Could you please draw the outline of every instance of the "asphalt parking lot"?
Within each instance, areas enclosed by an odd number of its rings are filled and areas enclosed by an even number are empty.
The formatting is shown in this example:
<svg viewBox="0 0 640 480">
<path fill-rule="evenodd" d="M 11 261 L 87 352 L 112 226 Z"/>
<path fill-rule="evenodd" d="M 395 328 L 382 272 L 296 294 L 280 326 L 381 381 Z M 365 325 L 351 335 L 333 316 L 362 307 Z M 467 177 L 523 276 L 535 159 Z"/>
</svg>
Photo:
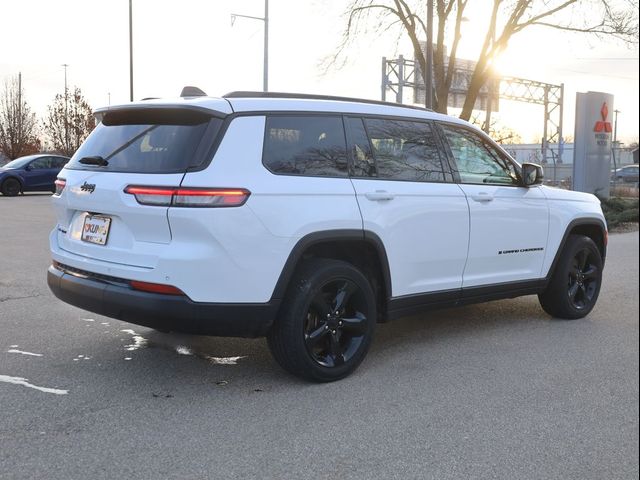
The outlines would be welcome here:
<svg viewBox="0 0 640 480">
<path fill-rule="evenodd" d="M 0 439 L 0 479 L 105 479 L 124 478 L 389 479 L 623 479 L 638 478 L 638 269 L 638 232 L 611 235 L 603 288 L 598 305 L 586 319 L 570 322 L 553 320 L 543 313 L 534 296 L 430 313 L 378 326 L 372 351 L 354 375 L 340 382 L 323 385 L 306 384 L 287 375 L 271 359 L 264 340 L 223 339 L 164 334 L 85 312 L 58 301 L 47 289 L 45 273 L 49 263 L 48 234 L 54 222 L 48 196 L 36 194 L 13 198 L 0 197 Z"/>
</svg>

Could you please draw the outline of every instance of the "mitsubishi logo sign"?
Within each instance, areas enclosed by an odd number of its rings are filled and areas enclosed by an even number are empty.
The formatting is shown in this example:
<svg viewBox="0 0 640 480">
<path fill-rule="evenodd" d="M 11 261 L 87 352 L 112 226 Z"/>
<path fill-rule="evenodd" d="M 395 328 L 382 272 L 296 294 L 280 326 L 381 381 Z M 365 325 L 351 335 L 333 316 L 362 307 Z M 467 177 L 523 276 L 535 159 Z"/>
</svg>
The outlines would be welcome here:
<svg viewBox="0 0 640 480">
<path fill-rule="evenodd" d="M 612 132 L 612 127 L 611 122 L 607 121 L 608 114 L 609 112 L 608 107 L 606 101 L 602 105 L 600 112 L 603 121 L 597 121 L 594 127 L 594 132 L 599 133 L 603 132 L 610 133 Z"/>
<path fill-rule="evenodd" d="M 580 191 L 596 194 L 605 198 L 609 196 L 611 160 L 611 139 L 613 132 L 611 117 L 614 111 L 614 95 L 602 92 L 577 92 L 576 100 L 575 132 L 573 170 L 573 189 Z"/>
</svg>

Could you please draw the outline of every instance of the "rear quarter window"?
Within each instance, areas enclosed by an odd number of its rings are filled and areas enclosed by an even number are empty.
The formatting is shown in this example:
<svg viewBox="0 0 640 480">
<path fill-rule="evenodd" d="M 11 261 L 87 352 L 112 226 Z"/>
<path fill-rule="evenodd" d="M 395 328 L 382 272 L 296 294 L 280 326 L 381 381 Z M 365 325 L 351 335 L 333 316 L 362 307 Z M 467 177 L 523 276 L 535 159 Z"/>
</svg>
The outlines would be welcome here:
<svg viewBox="0 0 640 480">
<path fill-rule="evenodd" d="M 108 112 L 67 164 L 67 168 L 74 169 L 139 173 L 181 173 L 192 167 L 196 167 L 205 160 L 197 156 L 202 141 L 212 143 L 223 121 L 201 112 L 172 109 L 165 110 L 137 110 Z M 104 166 L 86 165 L 80 161 L 87 157 L 100 157 L 108 163 Z"/>
<path fill-rule="evenodd" d="M 267 169 L 276 174 L 293 175 L 340 177 L 348 177 L 348 165 L 346 151 L 346 144 L 343 124 L 341 116 L 278 116 L 267 116 L 266 122 L 263 155 L 263 163 Z"/>
</svg>

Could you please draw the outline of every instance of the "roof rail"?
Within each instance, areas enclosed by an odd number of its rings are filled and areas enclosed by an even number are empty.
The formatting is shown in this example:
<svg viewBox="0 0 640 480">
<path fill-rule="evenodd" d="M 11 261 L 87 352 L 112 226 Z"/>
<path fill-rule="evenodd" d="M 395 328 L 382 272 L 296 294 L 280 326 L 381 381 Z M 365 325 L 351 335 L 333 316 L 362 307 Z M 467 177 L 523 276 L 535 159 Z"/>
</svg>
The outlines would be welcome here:
<svg viewBox="0 0 640 480">
<path fill-rule="evenodd" d="M 407 108 L 430 112 L 434 110 L 414 105 L 408 105 L 391 102 L 381 101 L 351 97 L 310 94 L 274 92 L 252 91 L 234 91 L 223 95 L 223 98 L 269 98 L 300 99 L 325 100 L 363 103 Z"/>
</svg>

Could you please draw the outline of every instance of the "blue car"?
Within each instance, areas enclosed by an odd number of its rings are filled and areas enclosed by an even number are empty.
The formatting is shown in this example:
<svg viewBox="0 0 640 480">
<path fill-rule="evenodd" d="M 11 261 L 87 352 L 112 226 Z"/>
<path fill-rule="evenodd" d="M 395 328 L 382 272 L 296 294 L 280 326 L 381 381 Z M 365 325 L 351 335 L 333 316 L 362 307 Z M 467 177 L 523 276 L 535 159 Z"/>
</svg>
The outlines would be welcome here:
<svg viewBox="0 0 640 480">
<path fill-rule="evenodd" d="M 48 191 L 55 192 L 55 185 L 54 183 L 59 172 L 70 159 L 61 155 L 40 154 L 27 156 L 21 157 L 10 162 L 3 167 L 0 167 L 0 192 L 6 196 L 15 196 L 22 192 L 33 191 Z"/>
</svg>

